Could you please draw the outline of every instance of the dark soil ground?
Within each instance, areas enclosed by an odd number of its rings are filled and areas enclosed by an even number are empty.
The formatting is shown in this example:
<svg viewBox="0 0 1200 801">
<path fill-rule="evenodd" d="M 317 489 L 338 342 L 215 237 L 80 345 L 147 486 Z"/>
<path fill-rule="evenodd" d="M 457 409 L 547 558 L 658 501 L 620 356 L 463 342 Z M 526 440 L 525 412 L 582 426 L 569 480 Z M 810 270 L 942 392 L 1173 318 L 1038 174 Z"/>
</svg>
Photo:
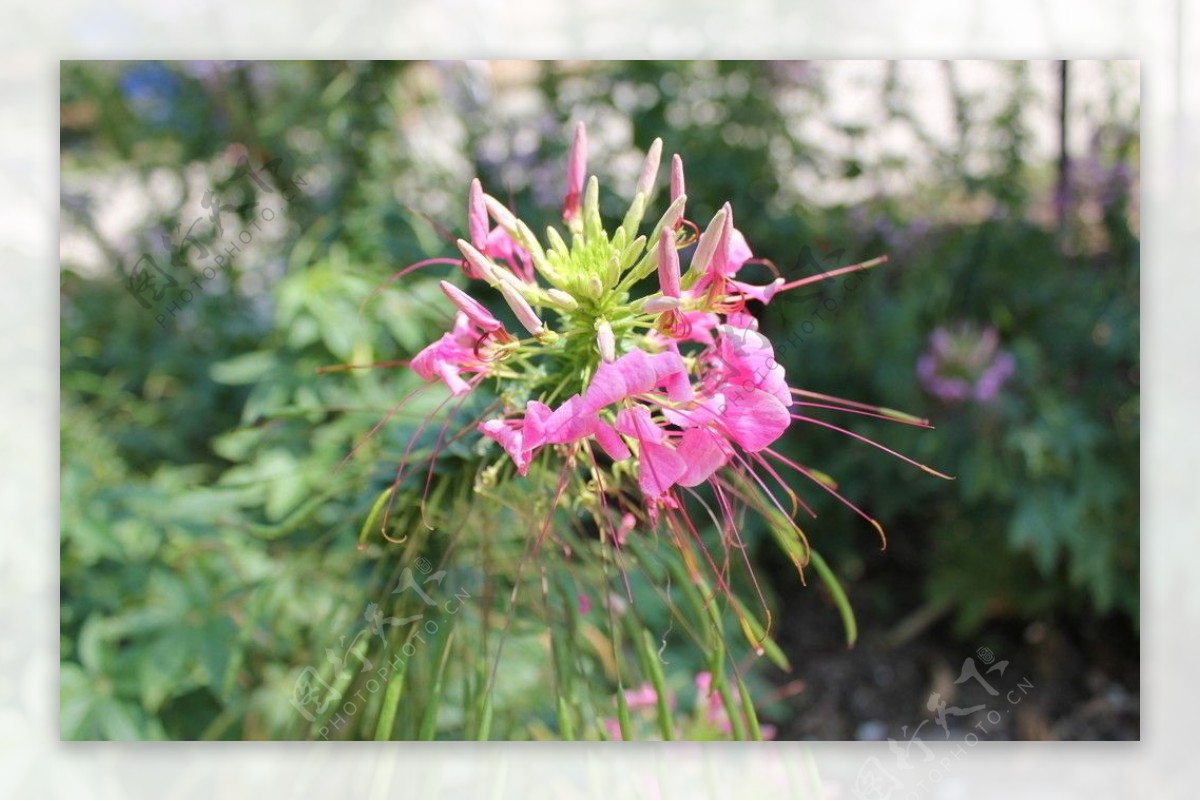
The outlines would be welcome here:
<svg viewBox="0 0 1200 801">
<path fill-rule="evenodd" d="M 814 578 L 783 600 L 777 639 L 793 666 L 793 673 L 774 672 L 783 699 L 763 716 L 778 727 L 778 740 L 895 740 L 919 761 L 920 741 L 970 740 L 970 733 L 982 740 L 1138 740 L 1140 736 L 1140 643 L 1133 626 L 1126 617 L 988 621 L 969 640 L 953 635 L 953 608 L 942 609 L 922 626 L 903 633 L 905 620 L 922 616 L 919 577 L 897 568 L 898 561 L 885 557 L 868 559 L 865 573 L 848 588 L 856 610 L 872 610 L 895 605 L 897 598 L 913 598 L 911 606 L 899 614 L 859 613 L 860 636 L 853 650 L 847 647 L 841 621 L 826 589 Z M 771 576 L 776 588 L 796 579 L 793 572 L 789 578 Z"/>
</svg>

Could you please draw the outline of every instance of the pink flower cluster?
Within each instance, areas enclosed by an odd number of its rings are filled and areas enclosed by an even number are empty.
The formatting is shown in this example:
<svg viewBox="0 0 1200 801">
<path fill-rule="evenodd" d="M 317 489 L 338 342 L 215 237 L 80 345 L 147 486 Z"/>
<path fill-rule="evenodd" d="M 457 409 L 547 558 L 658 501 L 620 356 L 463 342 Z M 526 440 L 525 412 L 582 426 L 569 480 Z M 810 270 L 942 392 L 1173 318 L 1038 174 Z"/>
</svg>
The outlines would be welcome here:
<svg viewBox="0 0 1200 801">
<path fill-rule="evenodd" d="M 791 393 L 770 342 L 756 331 L 756 319 L 743 310 L 747 297 L 768 303 L 783 285 L 781 278 L 764 287 L 738 281 L 736 275 L 754 257 L 743 235 L 734 227 L 732 209 L 726 203 L 699 238 L 686 282 L 681 274 L 677 238 L 683 220 L 684 182 L 682 160 L 673 157 L 670 195 L 679 217 L 659 230 L 653 253 L 661 292 L 646 300 L 640 311 L 658 318 L 650 333 L 618 355 L 611 320 L 597 325 L 598 364 L 585 388 L 552 408 L 536 398 L 527 401 L 524 408 L 479 424 L 479 431 L 502 446 L 523 476 L 540 450 L 548 446 L 594 443 L 615 462 L 637 458 L 639 488 L 647 499 L 668 504 L 673 486 L 692 487 L 704 482 L 741 451 L 758 453 L 779 438 L 790 424 Z M 526 328 L 538 335 L 546 330 L 516 282 L 536 286 L 534 259 L 512 233 L 519 225 L 509 210 L 485 195 L 478 180 L 472 183 L 468 204 L 469 243 L 460 243 L 468 278 L 492 281 Z M 424 379 L 441 379 L 455 395 L 464 395 L 473 387 L 462 374 L 489 375 L 512 336 L 480 303 L 445 281 L 442 289 L 459 309 L 453 330 L 418 354 L 410 364 Z M 580 127 L 572 154 L 563 217 L 570 224 L 582 226 L 586 136 Z M 646 194 L 652 189 L 653 175 L 644 170 L 638 187 Z M 680 348 L 691 342 L 704 346 L 699 353 L 686 353 Z"/>
<path fill-rule="evenodd" d="M 430 264 L 458 263 L 467 279 L 489 283 L 530 337 L 511 331 L 479 301 L 452 283 L 442 280 L 441 289 L 458 310 L 452 329 L 413 358 L 410 366 L 427 381 L 442 381 L 456 397 L 466 396 L 484 379 L 495 378 L 502 413 L 476 422 L 476 429 L 507 452 L 517 474 L 524 477 L 547 449 L 574 463 L 592 466 L 603 505 L 616 498 L 616 517 L 641 510 L 654 523 L 662 509 L 681 509 L 678 493 L 708 482 L 730 520 L 734 504 L 760 497 L 791 517 L 755 468 L 762 467 L 796 509 L 796 496 L 768 459 L 798 472 L 835 496 L 834 483 L 770 449 L 796 419 L 860 437 L 833 424 L 797 413 L 799 406 L 878 416 L 915 424 L 924 422 L 887 410 L 791 388 L 773 347 L 745 306 L 749 300 L 769 304 L 778 294 L 827 277 L 868 268 L 887 260 L 883 257 L 789 283 L 780 278 L 761 286 L 738 278 L 755 257 L 726 202 L 703 230 L 687 218 L 683 164 L 678 154 L 671 159 L 668 207 L 648 235 L 639 233 L 645 209 L 653 197 L 663 143 L 657 139 L 646 156 L 633 201 L 620 226 L 608 234 L 600 217 L 598 180 L 586 171 L 586 132 L 580 124 L 571 150 L 562 215 L 567 235 L 549 228 L 544 244 L 515 213 L 472 181 L 467 204 L 468 237 L 457 242 L 463 260 L 429 259 L 402 272 Z M 623 474 L 634 476 L 642 497 L 634 508 L 615 490 Z M 633 298 L 633 292 L 655 274 L 658 290 Z M 742 481 L 723 477 L 723 467 L 754 482 L 749 494 Z M 681 265 L 680 250 L 692 249 L 686 272 Z M 614 541 L 621 541 L 614 521 Z"/>
<path fill-rule="evenodd" d="M 567 399 L 555 410 L 536 400 L 528 401 L 523 417 L 510 416 L 481 422 L 479 431 L 497 441 L 507 451 L 523 476 L 537 450 L 547 445 L 574 443 L 590 438 L 614 461 L 621 462 L 632 457 L 631 444 L 635 444 L 639 458 L 639 487 L 649 500 L 664 501 L 673 485 L 691 487 L 700 484 L 734 457 L 736 445 L 750 453 L 761 451 L 780 437 L 789 425 L 790 392 L 768 340 L 754 331 L 723 325 L 714 343 L 698 359 L 705 369 L 695 387 L 682 356 L 675 346 L 653 354 L 634 349 L 611 362 L 601 362 L 586 390 Z"/>
</svg>

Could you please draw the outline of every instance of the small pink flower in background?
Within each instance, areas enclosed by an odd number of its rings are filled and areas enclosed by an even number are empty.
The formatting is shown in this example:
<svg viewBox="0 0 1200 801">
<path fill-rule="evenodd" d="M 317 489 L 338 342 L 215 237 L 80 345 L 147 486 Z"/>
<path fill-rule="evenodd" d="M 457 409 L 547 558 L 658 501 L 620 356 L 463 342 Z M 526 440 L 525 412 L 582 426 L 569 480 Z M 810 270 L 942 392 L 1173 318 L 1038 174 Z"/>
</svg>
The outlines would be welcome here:
<svg viewBox="0 0 1200 801">
<path fill-rule="evenodd" d="M 969 324 L 963 324 L 953 329 L 939 327 L 930 335 L 928 348 L 917 360 L 917 374 L 922 384 L 929 393 L 948 403 L 957 403 L 972 399 L 986 404 L 997 396 L 1005 383 L 1015 372 L 1015 359 L 1007 352 L 999 349 L 999 337 L 994 327 L 979 329 Z"/>
<path fill-rule="evenodd" d="M 697 691 L 697 701 L 696 706 L 697 714 L 723 734 L 728 735 L 732 733 L 732 724 L 730 720 L 730 712 L 725 707 L 722 697 L 711 688 L 712 677 L 709 672 L 704 671 L 695 675 L 695 683 Z M 776 733 L 776 727 L 765 723 L 760 728 L 764 740 L 773 740 Z M 741 697 L 737 688 L 731 690 L 733 704 L 739 705 Z M 733 714 L 742 714 L 741 709 L 735 709 Z"/>
<path fill-rule="evenodd" d="M 651 708 L 657 704 L 658 698 L 657 692 L 650 683 L 644 683 L 637 688 L 625 691 L 625 695 L 626 703 L 630 709 Z"/>
</svg>

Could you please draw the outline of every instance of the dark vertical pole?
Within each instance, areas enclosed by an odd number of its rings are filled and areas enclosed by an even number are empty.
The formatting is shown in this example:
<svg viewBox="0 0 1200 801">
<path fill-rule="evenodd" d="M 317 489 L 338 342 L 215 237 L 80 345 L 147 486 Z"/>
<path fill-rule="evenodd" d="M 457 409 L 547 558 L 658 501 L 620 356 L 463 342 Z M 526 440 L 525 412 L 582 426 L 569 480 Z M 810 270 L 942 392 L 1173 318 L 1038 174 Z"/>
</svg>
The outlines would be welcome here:
<svg viewBox="0 0 1200 801">
<path fill-rule="evenodd" d="M 1059 63 L 1060 103 L 1060 138 L 1059 142 L 1060 150 L 1058 170 L 1058 183 L 1056 196 L 1058 217 L 1060 229 L 1064 228 L 1067 222 L 1066 217 L 1069 198 L 1069 164 L 1067 140 L 1068 136 L 1068 61 L 1064 60 Z"/>
</svg>

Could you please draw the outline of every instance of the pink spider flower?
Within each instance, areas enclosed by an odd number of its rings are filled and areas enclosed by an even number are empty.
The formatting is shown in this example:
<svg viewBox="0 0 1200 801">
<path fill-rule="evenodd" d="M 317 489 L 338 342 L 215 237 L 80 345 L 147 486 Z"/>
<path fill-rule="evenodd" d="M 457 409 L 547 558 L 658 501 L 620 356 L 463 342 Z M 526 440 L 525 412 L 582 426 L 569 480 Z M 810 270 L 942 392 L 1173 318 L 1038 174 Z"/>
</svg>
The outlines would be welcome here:
<svg viewBox="0 0 1200 801">
<path fill-rule="evenodd" d="M 471 386 L 461 377 L 462 373 L 489 374 L 492 368 L 486 347 L 481 349 L 481 343 L 488 339 L 489 333 L 477 327 L 461 310 L 456 314 L 453 329 L 417 354 L 410 362 L 410 367 L 425 380 L 441 379 L 456 397 L 470 392 Z"/>
<path fill-rule="evenodd" d="M 469 190 L 466 239 L 457 242 L 462 259 L 430 258 L 396 274 L 440 264 L 461 264 L 468 279 L 488 283 L 525 331 L 514 335 L 477 298 L 485 296 L 443 281 L 442 290 L 458 311 L 452 330 L 415 356 L 409 366 L 427 382 L 443 384 L 462 403 L 486 382 L 490 406 L 469 426 L 499 450 L 481 449 L 489 481 L 546 482 L 557 474 L 555 499 L 537 536 L 547 537 L 559 508 L 593 519 L 605 544 L 619 550 L 649 529 L 666 530 L 671 542 L 688 554 L 689 570 L 702 571 L 716 588 L 728 590 L 726 572 L 704 548 L 691 515 L 697 507 L 707 510 L 729 552 L 744 556 L 737 524 L 746 508 L 766 515 L 801 547 L 789 551 L 798 568 L 804 565 L 807 542 L 794 517 L 804 508 L 790 473 L 847 504 L 882 533 L 880 524 L 838 493 L 834 480 L 782 454 L 775 446 L 795 421 L 834 430 L 938 474 L 825 418 L 828 413 L 865 415 L 928 428 L 928 422 L 883 408 L 793 387 L 769 340 L 745 304 L 752 299 L 768 305 L 778 294 L 824 278 L 873 267 L 885 257 L 787 283 L 781 277 L 762 287 L 740 280 L 741 269 L 757 260 L 725 203 L 703 229 L 683 216 L 687 205 L 682 158 L 671 157 L 668 207 L 649 227 L 642 222 L 655 194 L 663 143 L 656 139 L 641 168 L 632 205 L 616 227 L 607 230 L 600 213 L 598 178 L 587 176 L 587 135 L 579 124 L 571 146 L 562 214 L 567 232 L 550 227 L 543 238 L 474 180 Z M 656 288 L 640 292 L 650 276 L 657 276 Z M 685 270 L 681 252 L 691 247 Z M 407 475 L 402 463 L 395 486 Z M 438 457 L 444 436 L 430 458 Z"/>
</svg>

